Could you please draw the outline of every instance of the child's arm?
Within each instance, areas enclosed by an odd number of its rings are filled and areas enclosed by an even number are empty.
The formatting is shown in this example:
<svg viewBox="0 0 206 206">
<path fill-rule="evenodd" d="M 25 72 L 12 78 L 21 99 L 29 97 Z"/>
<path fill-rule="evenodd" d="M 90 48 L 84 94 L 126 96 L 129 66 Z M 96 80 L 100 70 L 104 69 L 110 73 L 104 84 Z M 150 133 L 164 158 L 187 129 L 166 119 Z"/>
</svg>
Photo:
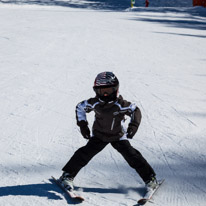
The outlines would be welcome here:
<svg viewBox="0 0 206 206">
<path fill-rule="evenodd" d="M 89 139 L 90 137 L 90 131 L 88 126 L 88 122 L 86 117 L 86 113 L 87 113 L 91 112 L 94 108 L 94 105 L 92 103 L 92 99 L 88 99 L 90 100 L 85 100 L 79 103 L 76 107 L 76 116 L 77 124 L 80 128 L 81 133 L 84 138 Z"/>
<path fill-rule="evenodd" d="M 142 117 L 140 109 L 134 104 L 130 104 L 129 108 L 130 108 L 129 112 L 126 114 L 129 115 L 131 118 L 131 120 L 128 126 L 127 133 L 127 137 L 131 139 L 136 133 L 141 122 L 141 119 Z"/>
</svg>

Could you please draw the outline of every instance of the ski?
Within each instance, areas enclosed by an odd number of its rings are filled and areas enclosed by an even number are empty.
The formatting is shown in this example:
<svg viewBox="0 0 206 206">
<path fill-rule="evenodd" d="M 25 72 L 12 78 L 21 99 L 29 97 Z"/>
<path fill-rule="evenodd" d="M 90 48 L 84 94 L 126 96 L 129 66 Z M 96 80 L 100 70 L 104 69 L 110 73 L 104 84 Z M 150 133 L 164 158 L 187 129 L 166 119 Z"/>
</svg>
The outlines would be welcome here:
<svg viewBox="0 0 206 206">
<path fill-rule="evenodd" d="M 147 190 L 146 193 L 143 198 L 139 199 L 138 201 L 138 205 L 145 205 L 150 199 L 151 201 L 151 199 L 161 185 L 163 184 L 164 180 L 163 178 L 162 180 L 158 180 L 158 185 L 155 189 L 151 190 L 153 189 L 149 190 Z"/>
<path fill-rule="evenodd" d="M 84 201 L 84 198 L 76 194 L 75 193 L 74 191 L 70 191 L 63 187 L 61 183 L 60 184 L 59 180 L 52 176 L 51 176 L 54 181 L 67 195 L 72 199 L 79 201 Z"/>
</svg>

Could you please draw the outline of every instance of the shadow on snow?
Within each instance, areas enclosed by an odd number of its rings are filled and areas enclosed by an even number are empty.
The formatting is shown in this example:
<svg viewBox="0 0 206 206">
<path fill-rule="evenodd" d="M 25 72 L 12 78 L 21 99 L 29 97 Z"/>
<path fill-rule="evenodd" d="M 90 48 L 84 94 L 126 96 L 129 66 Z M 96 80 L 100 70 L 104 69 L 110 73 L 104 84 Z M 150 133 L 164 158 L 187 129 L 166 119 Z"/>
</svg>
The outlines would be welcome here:
<svg viewBox="0 0 206 206">
<path fill-rule="evenodd" d="M 0 197 L 9 196 L 31 196 L 46 197 L 51 200 L 62 200 L 62 197 L 56 193 L 63 194 L 65 193 L 57 186 L 53 184 L 50 184 L 54 182 L 52 179 L 49 179 L 51 183 L 29 184 L 30 185 L 20 185 L 10 186 L 0 187 Z M 84 192 L 103 193 L 115 193 L 124 194 L 132 190 L 136 192 L 141 195 L 143 195 L 145 190 L 145 188 L 144 187 L 134 188 L 123 188 L 125 189 L 119 188 L 98 188 L 80 187 L 82 188 Z M 68 203 L 77 204 L 80 202 L 71 199 L 65 195 L 65 197 Z M 77 190 L 81 188 L 77 187 L 76 187 Z"/>
<path fill-rule="evenodd" d="M 163 24 L 167 26 L 168 27 L 184 28 L 188 29 L 205 30 L 206 30 L 206 22 L 200 21 L 198 20 L 200 19 L 191 19 L 191 17 L 187 18 L 187 17 L 183 19 L 181 18 L 182 19 L 175 18 L 177 19 L 164 19 L 163 17 L 161 18 L 152 18 L 144 17 L 146 18 L 141 17 L 137 17 L 130 20 L 135 20 L 149 22 Z M 205 38 L 206 36 L 204 35 L 199 36 L 202 38 Z"/>
<path fill-rule="evenodd" d="M 128 20 L 131 20 L 142 21 L 154 23 L 163 24 L 168 27 L 184 28 L 188 29 L 205 30 L 206 30 L 206 18 L 205 20 L 206 14 L 206 9 L 204 8 L 199 7 L 191 8 L 163 8 L 165 7 L 158 8 L 152 7 L 154 8 L 147 8 L 149 9 L 141 8 L 135 8 L 134 11 L 134 17 Z M 206 37 L 205 35 L 196 36 L 194 35 L 188 35 L 190 36 L 204 38 Z M 165 13 L 165 16 L 161 15 Z"/>
<path fill-rule="evenodd" d="M 130 191 L 134 191 L 140 195 L 141 195 L 142 197 L 145 192 L 145 187 L 141 186 L 143 187 L 135 187 L 137 188 L 132 187 L 116 188 L 95 188 L 89 187 L 91 188 L 87 187 L 81 187 L 81 189 L 83 189 L 84 192 L 101 193 L 106 193 L 121 194 L 126 194 Z M 76 187 L 77 190 L 80 189 L 80 188 Z"/>
<path fill-rule="evenodd" d="M 180 36 L 193 37 L 202 38 L 206 38 L 206 35 L 199 35 L 185 34 L 179 33 L 165 32 L 155 32 L 153 33 L 162 34 L 176 35 Z"/>
<path fill-rule="evenodd" d="M 13 196 L 31 196 L 46 197 L 51 200 L 61 200 L 63 199 L 59 194 L 62 194 L 64 194 L 63 193 L 60 188 L 57 187 L 59 186 L 56 186 L 50 183 L 42 183 L 38 184 L 20 185 L 10 186 L 0 187 L 0 197 L 8 196 L 12 195 Z M 68 203 L 71 204 L 76 204 L 79 203 L 75 201 L 70 199 L 69 197 L 65 196 Z M 52 181 L 51 179 L 50 181 Z"/>
<path fill-rule="evenodd" d="M 52 184 L 46 183 L 41 183 L 39 184 L 19 185 L 14 186 L 10 186 L 0 187 L 0 197 L 5 196 L 13 195 L 14 196 L 20 196 L 18 195 L 27 196 L 35 196 L 44 197 L 48 197 L 48 199 L 53 199 L 55 200 L 62 199 L 61 197 L 50 191 L 52 191 L 52 190 L 57 192 L 57 190 Z"/>
</svg>

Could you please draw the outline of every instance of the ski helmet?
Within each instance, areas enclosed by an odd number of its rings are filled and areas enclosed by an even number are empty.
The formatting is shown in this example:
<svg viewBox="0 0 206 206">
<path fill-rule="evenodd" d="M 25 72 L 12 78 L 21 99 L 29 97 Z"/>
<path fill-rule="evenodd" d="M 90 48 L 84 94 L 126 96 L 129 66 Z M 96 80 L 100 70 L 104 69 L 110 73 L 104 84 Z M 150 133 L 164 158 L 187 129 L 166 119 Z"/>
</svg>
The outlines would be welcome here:
<svg viewBox="0 0 206 206">
<path fill-rule="evenodd" d="M 93 88 L 97 96 L 98 97 L 102 100 L 106 102 L 113 101 L 117 98 L 117 92 L 119 88 L 119 82 L 116 76 L 111 72 L 103 72 L 99 74 L 98 74 L 96 78 L 95 79 Z"/>
</svg>

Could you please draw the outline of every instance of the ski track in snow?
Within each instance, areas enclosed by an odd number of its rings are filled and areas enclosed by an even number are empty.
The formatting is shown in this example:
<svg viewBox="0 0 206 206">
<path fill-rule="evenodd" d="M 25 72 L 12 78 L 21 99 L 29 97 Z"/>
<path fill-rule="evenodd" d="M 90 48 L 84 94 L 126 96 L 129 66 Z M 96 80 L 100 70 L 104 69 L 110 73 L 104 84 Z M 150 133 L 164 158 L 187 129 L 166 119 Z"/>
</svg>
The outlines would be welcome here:
<svg viewBox="0 0 206 206">
<path fill-rule="evenodd" d="M 120 92 L 126 100 L 136 102 L 142 112 L 143 117 L 141 125 L 131 144 L 140 151 L 154 168 L 159 178 L 166 178 L 165 183 L 155 196 L 153 203 L 146 204 L 157 206 L 204 206 L 206 201 L 205 179 L 206 158 L 205 145 L 206 89 L 205 78 L 205 42 L 205 16 L 202 8 L 175 8 L 171 9 L 157 8 L 135 8 L 129 12 L 119 11 L 92 10 L 87 7 L 81 8 L 82 0 L 79 4 L 75 1 L 61 2 L 62 7 L 55 5 L 51 6 L 28 5 L 0 4 L 0 108 L 1 137 L 0 152 L 1 156 L 0 167 L 1 182 L 0 187 L 0 205 L 11 206 L 16 205 L 29 206 L 38 205 L 57 206 L 72 205 L 76 204 L 63 194 L 59 188 L 52 184 L 49 179 L 51 175 L 57 177 L 61 176 L 61 169 L 75 151 L 87 143 L 81 136 L 76 124 L 75 114 L 74 110 L 77 103 L 94 95 L 92 84 L 97 73 L 108 70 L 113 71 L 118 77 L 120 81 Z M 100 153 L 84 168 L 80 172 L 75 179 L 75 184 L 79 193 L 87 199 L 79 205 L 99 206 L 106 205 L 137 205 L 137 201 L 144 193 L 143 183 L 134 170 L 130 168 L 126 162 L 118 152 L 109 145 Z M 92 127 L 93 114 L 88 114 L 89 127 Z M 68 4 L 74 5 L 69 8 Z"/>
</svg>

